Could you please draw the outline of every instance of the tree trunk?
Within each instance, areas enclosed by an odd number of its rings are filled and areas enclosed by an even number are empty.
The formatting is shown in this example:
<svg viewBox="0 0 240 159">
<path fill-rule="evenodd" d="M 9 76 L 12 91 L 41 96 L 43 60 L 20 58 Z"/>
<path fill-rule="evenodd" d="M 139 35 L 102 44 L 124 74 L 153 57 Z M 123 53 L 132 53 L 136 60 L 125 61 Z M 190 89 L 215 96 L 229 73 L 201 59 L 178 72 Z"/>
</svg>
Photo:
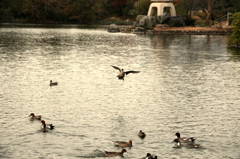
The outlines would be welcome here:
<svg viewBox="0 0 240 159">
<path fill-rule="evenodd" d="M 208 25 L 209 27 L 212 13 L 212 5 L 211 0 L 206 0 L 207 2 L 207 9 L 208 7 L 207 11 L 206 24 L 207 25 Z"/>
</svg>

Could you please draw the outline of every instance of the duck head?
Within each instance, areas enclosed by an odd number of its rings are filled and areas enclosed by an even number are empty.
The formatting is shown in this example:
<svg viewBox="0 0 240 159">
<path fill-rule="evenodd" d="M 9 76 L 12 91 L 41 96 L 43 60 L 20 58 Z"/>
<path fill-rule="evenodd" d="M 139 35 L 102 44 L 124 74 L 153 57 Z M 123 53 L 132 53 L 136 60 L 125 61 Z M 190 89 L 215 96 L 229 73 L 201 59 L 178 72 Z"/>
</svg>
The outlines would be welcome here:
<svg viewBox="0 0 240 159">
<path fill-rule="evenodd" d="M 152 155 L 149 153 L 147 153 L 146 157 L 150 157 Z"/>
<path fill-rule="evenodd" d="M 126 149 L 122 149 L 121 153 L 122 152 L 123 153 L 128 151 Z"/>
<path fill-rule="evenodd" d="M 35 116 L 34 113 L 31 113 L 29 116 L 29 117 L 34 116 Z"/>
<path fill-rule="evenodd" d="M 44 119 L 43 121 L 42 119 L 41 122 L 44 126 L 45 122 Z"/>
<path fill-rule="evenodd" d="M 180 138 L 180 133 L 178 131 L 175 135 L 179 138 Z"/>
</svg>

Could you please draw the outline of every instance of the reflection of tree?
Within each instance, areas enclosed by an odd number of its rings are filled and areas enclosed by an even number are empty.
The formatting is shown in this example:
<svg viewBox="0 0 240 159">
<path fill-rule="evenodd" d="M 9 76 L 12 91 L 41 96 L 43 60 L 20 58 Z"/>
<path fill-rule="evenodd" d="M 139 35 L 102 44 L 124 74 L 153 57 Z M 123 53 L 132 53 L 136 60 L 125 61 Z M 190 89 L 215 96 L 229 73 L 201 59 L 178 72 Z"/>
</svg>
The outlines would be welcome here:
<svg viewBox="0 0 240 159">
<path fill-rule="evenodd" d="M 176 37 L 175 35 L 154 35 L 156 36 L 152 36 L 150 37 L 151 41 L 151 45 L 155 48 L 168 48 L 172 42 Z"/>
<path fill-rule="evenodd" d="M 235 48 L 231 47 L 232 48 L 228 48 L 229 52 L 231 52 L 231 56 L 229 58 L 230 61 L 235 61 L 236 63 L 236 61 L 240 62 L 240 49 L 239 48 Z"/>
</svg>

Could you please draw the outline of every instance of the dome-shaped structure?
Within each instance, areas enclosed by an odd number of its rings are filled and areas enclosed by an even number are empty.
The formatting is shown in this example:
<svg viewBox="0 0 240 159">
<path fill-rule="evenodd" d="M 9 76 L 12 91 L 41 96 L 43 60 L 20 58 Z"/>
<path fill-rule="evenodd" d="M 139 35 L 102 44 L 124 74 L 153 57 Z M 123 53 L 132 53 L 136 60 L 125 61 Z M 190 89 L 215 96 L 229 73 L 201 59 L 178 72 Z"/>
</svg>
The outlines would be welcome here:
<svg viewBox="0 0 240 159">
<path fill-rule="evenodd" d="M 169 14 L 171 16 L 176 16 L 176 12 L 175 7 L 172 2 L 174 1 L 172 0 L 151 0 L 152 3 L 151 4 L 149 8 L 147 16 L 162 16 L 166 14 Z"/>
</svg>

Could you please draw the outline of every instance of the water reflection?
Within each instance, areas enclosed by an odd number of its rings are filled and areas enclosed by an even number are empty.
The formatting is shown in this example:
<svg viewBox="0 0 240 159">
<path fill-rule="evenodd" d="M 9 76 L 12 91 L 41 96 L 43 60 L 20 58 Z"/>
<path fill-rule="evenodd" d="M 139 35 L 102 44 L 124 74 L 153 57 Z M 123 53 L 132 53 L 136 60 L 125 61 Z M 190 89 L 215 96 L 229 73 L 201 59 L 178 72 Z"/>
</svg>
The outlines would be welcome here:
<svg viewBox="0 0 240 159">
<path fill-rule="evenodd" d="M 228 48 L 229 52 L 231 53 L 229 59 L 229 61 L 239 62 L 240 60 L 240 48 L 236 48 L 232 47 L 234 48 Z"/>
</svg>

